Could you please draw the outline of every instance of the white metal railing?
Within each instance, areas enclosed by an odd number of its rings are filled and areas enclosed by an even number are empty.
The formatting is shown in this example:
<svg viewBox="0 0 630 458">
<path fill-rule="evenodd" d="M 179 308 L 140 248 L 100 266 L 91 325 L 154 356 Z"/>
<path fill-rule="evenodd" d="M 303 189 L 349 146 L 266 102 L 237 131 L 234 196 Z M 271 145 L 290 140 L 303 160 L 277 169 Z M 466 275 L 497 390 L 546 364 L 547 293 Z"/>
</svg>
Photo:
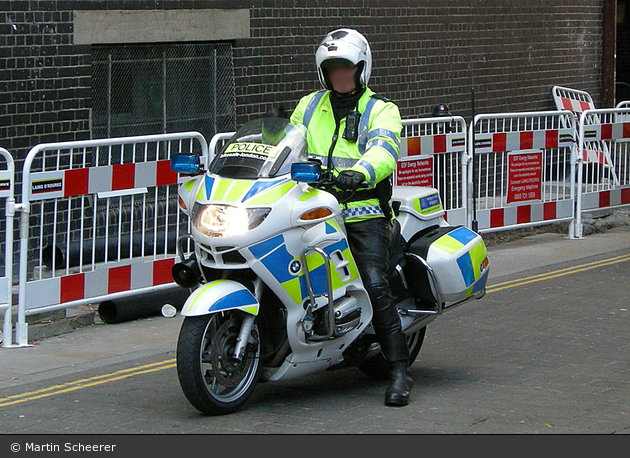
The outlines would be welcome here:
<svg viewBox="0 0 630 458">
<path fill-rule="evenodd" d="M 181 152 L 193 152 L 199 154 L 206 165 L 209 161 L 209 152 L 205 138 L 197 132 L 179 133 L 35 145 L 24 160 L 20 241 L 18 319 L 16 326 L 16 340 L 19 346 L 27 345 L 27 328 L 25 316 L 106 299 L 113 299 L 173 287 L 170 271 L 176 256 L 176 242 L 179 235 L 188 232 L 188 219 L 180 211 L 177 201 L 177 185 L 183 180 L 170 170 L 170 155 Z"/>
<path fill-rule="evenodd" d="M 557 221 L 573 219 L 573 186 L 575 169 L 573 153 L 575 144 L 575 123 L 573 114 L 563 111 L 508 113 L 481 115 L 475 116 L 473 126 L 469 129 L 471 150 L 474 164 L 469 168 L 471 175 L 469 179 L 473 189 L 469 225 L 483 232 L 544 224 Z"/>
<path fill-rule="evenodd" d="M 579 163 L 577 178 L 577 193 L 576 204 L 577 208 L 575 237 L 582 237 L 582 212 L 586 210 L 630 205 L 630 105 L 622 105 L 623 108 L 586 110 L 581 114 L 578 137 L 579 138 L 578 151 L 582 152 L 578 159 Z"/>
<path fill-rule="evenodd" d="M 170 155 L 179 152 L 199 153 L 205 166 L 234 133 L 217 133 L 209 143 L 197 132 L 181 133 L 35 145 L 24 161 L 21 203 L 14 202 L 14 160 L 6 150 L 0 149 L 6 168 L 0 168 L 0 205 L 6 206 L 5 253 L 0 269 L 0 312 L 5 312 L 3 346 L 28 346 L 26 315 L 173 287 L 170 269 L 177 255 L 176 239 L 189 230 L 189 219 L 180 213 L 177 203 L 177 186 L 185 180 L 170 172 Z M 588 209 L 630 205 L 630 101 L 614 109 L 602 110 L 584 109 L 578 120 L 572 110 L 477 115 L 469 128 L 461 116 L 404 120 L 396 185 L 427 186 L 438 188 L 449 224 L 462 224 L 483 232 L 571 220 L 570 237 L 582 237 L 581 212 Z M 21 214 L 16 336 L 17 345 L 12 345 L 11 310 L 13 263 L 13 217 L 16 212 Z M 568 94 L 555 87 L 558 96 L 579 104 L 580 109 L 592 102 L 579 91 Z"/>
<path fill-rule="evenodd" d="M 567 110 L 572 112 L 578 120 L 583 111 L 595 109 L 594 101 L 588 92 L 566 87 L 558 86 L 554 86 L 552 89 L 552 94 L 557 110 Z"/>
<path fill-rule="evenodd" d="M 466 225 L 467 178 L 468 154 L 467 130 L 465 120 L 459 116 L 449 116 L 417 119 L 406 119 L 402 121 L 403 127 L 399 159 L 395 176 L 395 184 L 399 186 L 427 186 L 434 187 L 438 190 L 447 219 L 453 225 Z"/>
<path fill-rule="evenodd" d="M 4 167 L 0 171 L 0 210 L 5 215 L 4 222 L 4 227 L 0 227 L 0 231 L 4 230 L 5 237 L 4 258 L 0 260 L 0 313 L 4 313 L 3 322 L 3 333 L 2 346 L 7 347 L 12 346 L 13 339 L 12 318 L 12 295 L 13 273 L 13 239 L 15 206 L 14 193 L 14 185 L 15 177 L 14 162 L 10 153 L 5 148 L 0 148 L 0 165 Z"/>
</svg>

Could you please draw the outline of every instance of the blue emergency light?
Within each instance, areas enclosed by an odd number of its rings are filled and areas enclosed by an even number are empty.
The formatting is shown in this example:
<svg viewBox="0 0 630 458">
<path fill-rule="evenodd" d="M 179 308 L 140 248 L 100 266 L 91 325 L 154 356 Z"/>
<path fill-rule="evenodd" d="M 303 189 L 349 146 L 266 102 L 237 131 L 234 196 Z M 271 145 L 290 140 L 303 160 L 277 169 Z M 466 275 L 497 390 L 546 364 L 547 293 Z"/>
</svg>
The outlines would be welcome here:
<svg viewBox="0 0 630 458">
<path fill-rule="evenodd" d="M 292 180 L 300 182 L 311 183 L 319 180 L 321 173 L 321 167 L 319 163 L 313 162 L 296 162 L 291 165 L 291 176 Z"/>
<path fill-rule="evenodd" d="M 180 174 L 187 175 L 194 175 L 200 173 L 201 171 L 200 157 L 195 154 L 185 154 L 179 153 L 171 156 L 170 162 L 171 170 Z"/>
</svg>

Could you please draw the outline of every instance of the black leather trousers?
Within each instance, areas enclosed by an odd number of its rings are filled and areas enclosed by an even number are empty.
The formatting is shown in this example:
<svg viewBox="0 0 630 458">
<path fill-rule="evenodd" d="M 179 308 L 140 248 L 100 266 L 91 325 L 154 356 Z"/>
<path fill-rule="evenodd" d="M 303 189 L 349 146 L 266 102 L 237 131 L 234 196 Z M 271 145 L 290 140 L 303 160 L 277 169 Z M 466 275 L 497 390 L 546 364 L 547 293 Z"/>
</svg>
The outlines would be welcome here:
<svg viewBox="0 0 630 458">
<path fill-rule="evenodd" d="M 391 222 L 382 217 L 346 224 L 349 245 L 372 304 L 374 314 L 372 322 L 383 353 L 386 359 L 391 362 L 399 361 L 409 358 L 409 352 L 406 338 L 402 331 L 400 320 L 389 285 L 387 275 L 388 261 L 390 256 L 391 236 Z"/>
</svg>

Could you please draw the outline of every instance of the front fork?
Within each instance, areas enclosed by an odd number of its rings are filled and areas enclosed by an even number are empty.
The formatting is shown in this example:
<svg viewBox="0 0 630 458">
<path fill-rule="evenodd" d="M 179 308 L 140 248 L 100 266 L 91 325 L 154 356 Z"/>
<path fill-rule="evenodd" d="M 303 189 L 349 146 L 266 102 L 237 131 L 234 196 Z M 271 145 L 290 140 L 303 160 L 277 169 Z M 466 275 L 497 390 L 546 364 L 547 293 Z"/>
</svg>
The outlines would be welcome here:
<svg viewBox="0 0 630 458">
<path fill-rule="evenodd" d="M 246 347 L 249 341 L 256 316 L 248 313 L 245 313 L 234 350 L 233 356 L 235 360 L 241 361 L 245 354 Z M 263 282 L 258 276 L 254 282 L 254 297 L 260 302 L 262 296 L 263 286 Z"/>
<path fill-rule="evenodd" d="M 241 361 L 245 355 L 245 351 L 254 323 L 256 317 L 247 313 L 243 319 L 235 347 L 234 351 L 233 358 L 239 361 Z"/>
<path fill-rule="evenodd" d="M 235 347 L 234 349 L 233 358 L 239 361 L 243 359 L 256 316 L 246 313 L 243 319 Z M 194 238 L 191 234 L 187 234 L 180 237 L 177 244 L 178 254 L 182 262 L 186 261 L 184 244 L 190 239 L 194 245 Z M 257 301 L 260 303 L 263 289 L 263 284 L 261 279 L 257 277 L 254 283 L 254 295 Z M 203 283 L 207 283 L 207 280 L 202 269 L 200 264 L 198 264 Z"/>
</svg>

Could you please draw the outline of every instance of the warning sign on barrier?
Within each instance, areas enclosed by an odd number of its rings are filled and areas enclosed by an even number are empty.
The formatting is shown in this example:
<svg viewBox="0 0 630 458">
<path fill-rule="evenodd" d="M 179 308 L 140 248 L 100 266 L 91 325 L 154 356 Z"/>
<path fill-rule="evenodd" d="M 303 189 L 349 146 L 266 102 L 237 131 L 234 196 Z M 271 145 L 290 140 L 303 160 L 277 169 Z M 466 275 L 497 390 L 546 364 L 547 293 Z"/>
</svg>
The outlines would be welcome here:
<svg viewBox="0 0 630 458">
<path fill-rule="evenodd" d="M 520 151 L 508 154 L 508 182 L 507 203 L 521 202 L 541 199 L 542 167 L 542 151 L 538 150 L 533 150 L 529 151 Z"/>
<path fill-rule="evenodd" d="M 433 157 L 417 158 L 417 157 L 413 159 L 407 158 L 402 158 L 397 162 L 396 181 L 397 186 L 422 186 L 433 187 Z"/>
</svg>

